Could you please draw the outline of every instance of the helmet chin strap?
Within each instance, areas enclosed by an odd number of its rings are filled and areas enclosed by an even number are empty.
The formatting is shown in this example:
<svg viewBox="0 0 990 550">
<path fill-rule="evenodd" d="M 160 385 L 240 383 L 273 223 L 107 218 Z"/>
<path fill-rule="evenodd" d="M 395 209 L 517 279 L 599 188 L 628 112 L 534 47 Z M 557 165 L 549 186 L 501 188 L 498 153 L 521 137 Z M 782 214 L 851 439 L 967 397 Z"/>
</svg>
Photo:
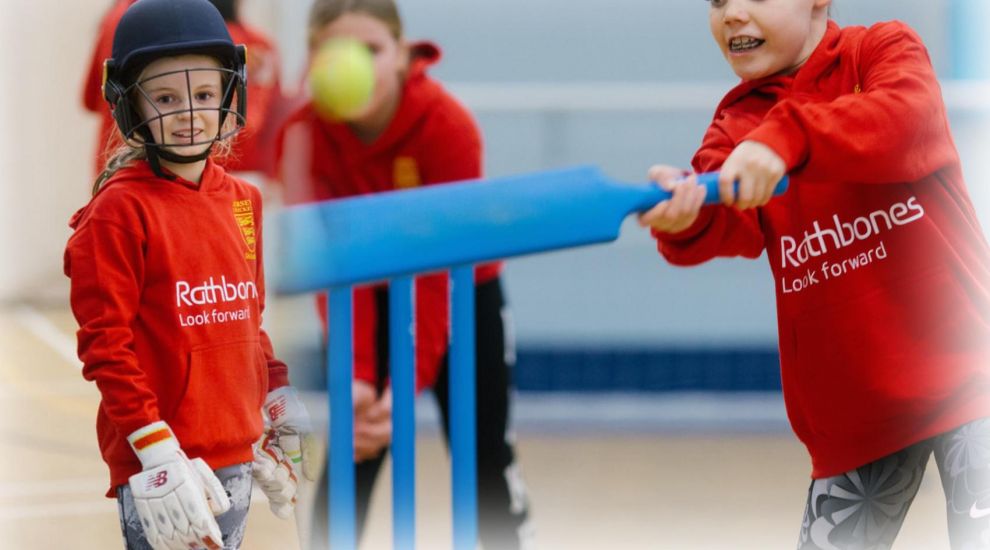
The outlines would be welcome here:
<svg viewBox="0 0 990 550">
<path fill-rule="evenodd" d="M 211 153 L 214 145 L 216 141 L 211 142 L 209 146 L 200 153 L 193 155 L 178 155 L 155 143 L 150 131 L 147 131 L 146 135 L 144 135 L 145 141 L 144 147 L 148 163 L 156 175 L 167 179 L 174 180 L 175 176 L 166 172 L 161 166 L 161 160 L 163 159 L 169 162 L 180 164 L 189 164 L 201 161 L 207 158 Z M 142 128 L 142 130 L 147 130 L 147 128 Z"/>
</svg>

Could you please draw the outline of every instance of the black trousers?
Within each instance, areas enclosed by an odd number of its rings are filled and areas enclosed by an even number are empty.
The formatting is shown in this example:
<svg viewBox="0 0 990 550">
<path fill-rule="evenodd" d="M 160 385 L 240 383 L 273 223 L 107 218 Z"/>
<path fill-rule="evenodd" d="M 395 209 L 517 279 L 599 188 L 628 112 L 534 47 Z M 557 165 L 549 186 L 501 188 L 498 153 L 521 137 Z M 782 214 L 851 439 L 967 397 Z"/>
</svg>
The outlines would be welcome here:
<svg viewBox="0 0 990 550">
<path fill-rule="evenodd" d="M 508 436 L 509 398 L 511 387 L 511 365 L 506 356 L 506 331 L 502 314 L 505 304 L 500 278 L 476 286 L 476 407 L 479 538 L 484 550 L 515 550 L 521 547 L 521 534 L 528 515 L 528 499 L 519 471 L 515 464 L 515 454 Z M 360 538 L 367 517 L 370 498 L 387 450 L 379 456 L 356 464 L 356 528 Z M 379 361 L 378 380 L 384 380 L 388 367 L 388 298 L 386 289 L 380 289 L 376 294 L 378 314 L 377 344 Z M 449 445 L 449 356 L 444 356 L 433 391 L 442 416 L 444 433 Z M 316 536 L 326 532 L 326 483 L 321 482 L 314 521 Z"/>
</svg>

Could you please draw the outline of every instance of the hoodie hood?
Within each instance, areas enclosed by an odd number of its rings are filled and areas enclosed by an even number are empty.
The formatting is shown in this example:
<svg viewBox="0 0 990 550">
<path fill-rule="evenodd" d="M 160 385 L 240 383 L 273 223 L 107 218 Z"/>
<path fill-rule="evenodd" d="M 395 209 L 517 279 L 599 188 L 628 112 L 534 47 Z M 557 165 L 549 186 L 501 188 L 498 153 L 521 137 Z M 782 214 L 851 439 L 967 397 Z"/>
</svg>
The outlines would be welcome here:
<svg viewBox="0 0 990 550">
<path fill-rule="evenodd" d="M 216 188 L 222 181 L 225 173 L 221 167 L 214 162 L 212 158 L 208 159 L 199 183 L 195 183 L 175 175 L 162 168 L 175 178 L 171 180 L 167 180 L 156 175 L 147 161 L 143 160 L 136 160 L 130 165 L 121 168 L 102 185 L 96 195 L 92 197 L 88 203 L 73 214 L 69 222 L 69 227 L 75 229 L 79 226 L 92 206 L 109 188 L 122 183 L 136 183 L 140 182 L 164 185 L 176 185 L 193 190 L 208 191 Z"/>
</svg>

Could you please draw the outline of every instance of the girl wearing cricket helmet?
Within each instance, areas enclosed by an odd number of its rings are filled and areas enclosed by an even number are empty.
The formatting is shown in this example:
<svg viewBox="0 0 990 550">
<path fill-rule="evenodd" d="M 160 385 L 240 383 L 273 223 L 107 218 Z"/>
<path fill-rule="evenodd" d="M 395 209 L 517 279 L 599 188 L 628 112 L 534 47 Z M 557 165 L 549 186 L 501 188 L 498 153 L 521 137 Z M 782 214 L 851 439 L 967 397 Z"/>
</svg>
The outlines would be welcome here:
<svg viewBox="0 0 990 550">
<path fill-rule="evenodd" d="M 292 461 L 302 462 L 298 435 L 308 430 L 308 416 L 288 383 L 287 366 L 276 358 L 260 320 L 264 307 L 261 200 L 259 190 L 225 173 L 210 156 L 245 124 L 245 50 L 233 43 L 220 13 L 207 0 L 140 0 L 126 10 L 115 32 L 111 58 L 106 61 L 104 91 L 123 143 L 95 184 L 93 198 L 69 222 L 74 231 L 65 250 L 65 271 L 71 280 L 71 307 L 79 324 L 78 347 L 85 379 L 95 381 L 102 397 L 96 423 L 101 452 L 111 474 L 108 496 L 117 498 L 126 549 L 238 548 L 243 537 L 253 478 L 260 482 L 276 515 L 287 518 L 293 507 L 296 483 Z"/>
</svg>

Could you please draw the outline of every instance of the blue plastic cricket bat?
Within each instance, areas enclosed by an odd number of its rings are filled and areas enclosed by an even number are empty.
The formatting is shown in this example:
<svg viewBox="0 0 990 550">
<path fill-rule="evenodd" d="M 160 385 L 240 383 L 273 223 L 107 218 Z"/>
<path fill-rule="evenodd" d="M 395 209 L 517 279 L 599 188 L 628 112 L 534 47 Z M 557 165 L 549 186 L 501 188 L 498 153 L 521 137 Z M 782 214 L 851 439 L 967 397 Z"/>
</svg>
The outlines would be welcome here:
<svg viewBox="0 0 990 550">
<path fill-rule="evenodd" d="M 630 214 L 647 210 L 671 195 L 655 183 L 627 184 L 610 179 L 594 166 L 581 167 L 498 178 L 466 181 L 288 207 L 279 220 L 279 257 L 276 290 L 286 293 L 313 291 L 341 285 L 380 280 L 398 275 L 434 271 L 448 267 L 615 240 L 623 220 Z M 698 181 L 707 187 L 706 203 L 719 203 L 717 173 L 699 174 Z M 774 192 L 781 195 L 789 184 L 785 175 Z"/>
</svg>

